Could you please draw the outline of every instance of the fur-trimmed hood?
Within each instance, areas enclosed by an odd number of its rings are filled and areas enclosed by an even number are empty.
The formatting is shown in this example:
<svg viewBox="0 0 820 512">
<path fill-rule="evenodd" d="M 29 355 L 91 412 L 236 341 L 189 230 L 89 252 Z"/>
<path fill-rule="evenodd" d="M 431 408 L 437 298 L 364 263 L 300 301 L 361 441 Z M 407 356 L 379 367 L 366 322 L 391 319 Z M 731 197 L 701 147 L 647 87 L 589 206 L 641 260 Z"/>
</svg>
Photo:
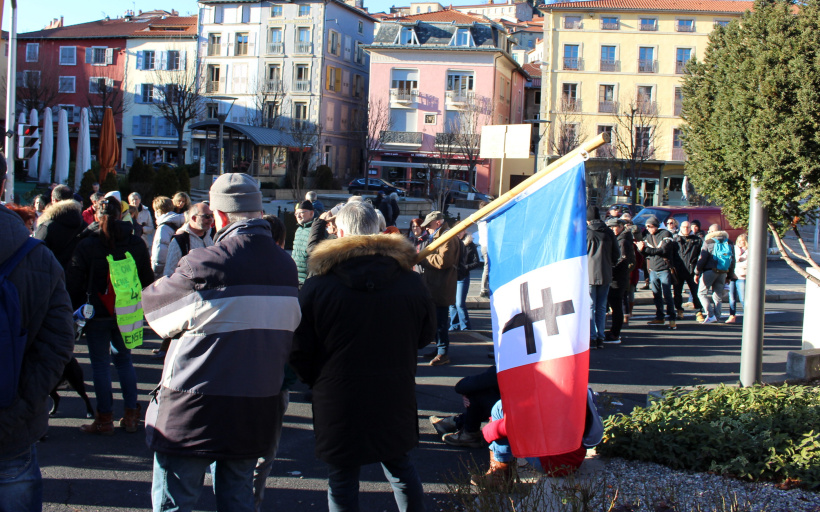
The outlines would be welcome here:
<svg viewBox="0 0 820 512">
<path fill-rule="evenodd" d="M 67 199 L 52 204 L 47 207 L 38 219 L 38 224 L 41 224 L 59 218 L 67 217 L 73 219 L 79 218 L 82 222 L 82 204 L 72 199 Z"/>
<path fill-rule="evenodd" d="M 310 275 L 324 275 L 330 272 L 337 265 L 353 258 L 378 255 L 390 257 L 397 261 L 400 267 L 406 270 L 412 270 L 416 260 L 416 252 L 413 246 L 403 235 L 388 235 L 350 236 L 333 240 L 325 240 L 317 246 L 310 255 L 308 263 Z"/>
<path fill-rule="evenodd" d="M 729 236 L 727 232 L 725 231 L 719 230 L 707 234 L 705 238 L 705 242 L 711 239 L 719 239 L 721 238 L 728 241 L 729 240 Z"/>
</svg>

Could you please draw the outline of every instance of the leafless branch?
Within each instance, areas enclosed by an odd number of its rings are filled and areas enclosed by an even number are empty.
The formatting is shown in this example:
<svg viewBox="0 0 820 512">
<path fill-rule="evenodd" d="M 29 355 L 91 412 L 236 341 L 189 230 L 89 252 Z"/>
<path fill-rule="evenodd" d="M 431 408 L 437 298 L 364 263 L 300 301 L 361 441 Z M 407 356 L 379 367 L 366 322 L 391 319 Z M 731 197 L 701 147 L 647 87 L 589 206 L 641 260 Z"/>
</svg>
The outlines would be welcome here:
<svg viewBox="0 0 820 512">
<path fill-rule="evenodd" d="M 800 275 L 806 279 L 820 286 L 820 278 L 813 276 L 797 264 L 789 255 L 786 246 L 776 228 L 772 223 L 768 223 L 768 227 L 774 238 L 777 246 L 781 255 L 788 265 Z M 816 268 L 816 263 L 811 266 Z"/>
</svg>

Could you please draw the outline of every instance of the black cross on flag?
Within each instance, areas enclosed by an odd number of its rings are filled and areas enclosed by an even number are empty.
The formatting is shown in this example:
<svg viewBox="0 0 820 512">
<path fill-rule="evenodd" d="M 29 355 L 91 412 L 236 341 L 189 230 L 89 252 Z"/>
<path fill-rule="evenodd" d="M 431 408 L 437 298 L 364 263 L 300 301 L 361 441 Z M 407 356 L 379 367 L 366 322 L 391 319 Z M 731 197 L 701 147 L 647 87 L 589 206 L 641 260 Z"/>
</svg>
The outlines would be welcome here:
<svg viewBox="0 0 820 512">
<path fill-rule="evenodd" d="M 536 353 L 536 347 L 534 334 L 533 323 L 539 321 L 545 320 L 547 335 L 552 336 L 559 334 L 557 317 L 575 313 L 572 301 L 568 300 L 557 303 L 553 303 L 551 288 L 541 289 L 542 301 L 542 307 L 535 309 L 531 309 L 529 300 L 528 283 L 524 282 L 520 284 L 521 312 L 512 317 L 503 327 L 502 334 L 519 327 L 524 327 L 526 346 L 528 355 Z"/>
</svg>

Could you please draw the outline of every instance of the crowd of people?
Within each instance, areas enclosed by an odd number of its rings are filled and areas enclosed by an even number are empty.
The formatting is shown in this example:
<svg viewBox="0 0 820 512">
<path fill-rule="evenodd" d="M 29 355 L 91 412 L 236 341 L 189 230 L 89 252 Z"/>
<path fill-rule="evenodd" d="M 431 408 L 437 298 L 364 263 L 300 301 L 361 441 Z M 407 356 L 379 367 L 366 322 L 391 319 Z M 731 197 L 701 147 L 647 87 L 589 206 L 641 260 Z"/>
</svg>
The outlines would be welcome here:
<svg viewBox="0 0 820 512">
<path fill-rule="evenodd" d="M 598 350 L 606 344 L 621 344 L 621 329 L 629 323 L 637 287 L 643 274 L 646 285 L 652 292 L 656 315 L 647 324 L 677 329 L 677 321 L 685 318 L 685 305 L 694 309 L 696 322 L 707 324 L 721 321 L 723 298 L 729 288 L 729 313 L 725 323 L 737 322 L 737 303 L 743 304 L 745 285 L 748 242 L 746 234 L 740 234 L 733 244 L 727 232 L 714 223 L 704 234 L 697 219 L 680 223 L 671 215 L 663 227 L 658 218 L 652 215 L 646 219 L 644 230 L 633 224 L 631 215 L 616 205 L 609 209 L 602 221 L 598 207 L 590 206 L 587 211 L 587 243 L 591 306 L 590 347 Z M 689 290 L 689 302 L 684 302 L 684 286 Z M 606 330 L 606 320 L 608 312 L 611 318 L 610 330 Z"/>
</svg>

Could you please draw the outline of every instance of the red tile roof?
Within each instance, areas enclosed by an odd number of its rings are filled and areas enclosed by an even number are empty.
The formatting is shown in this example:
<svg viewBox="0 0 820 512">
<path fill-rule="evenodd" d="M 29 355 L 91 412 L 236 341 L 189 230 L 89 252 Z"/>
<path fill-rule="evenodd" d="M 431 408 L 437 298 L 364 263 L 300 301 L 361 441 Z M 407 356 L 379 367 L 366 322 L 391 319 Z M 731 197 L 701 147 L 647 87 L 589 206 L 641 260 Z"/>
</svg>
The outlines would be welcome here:
<svg viewBox="0 0 820 512">
<path fill-rule="evenodd" d="M 485 23 L 489 21 L 486 17 L 478 15 L 468 14 L 455 10 L 445 9 L 445 10 L 419 14 L 415 14 L 402 17 L 399 21 L 412 21 L 441 22 L 453 22 L 461 24 L 470 24 L 474 22 Z"/>
<path fill-rule="evenodd" d="M 715 0 L 585 0 L 587 1 L 564 2 L 543 5 L 542 10 L 581 10 L 594 9 L 662 11 L 709 12 L 732 13 L 742 13 L 753 8 L 754 2 L 750 1 Z"/>
<path fill-rule="evenodd" d="M 195 36 L 197 29 L 197 16 L 166 16 L 146 17 L 144 12 L 142 16 L 135 16 L 129 22 L 122 18 L 106 20 L 99 20 L 91 22 L 18 34 L 19 39 L 63 39 L 161 37 L 186 36 Z"/>
<path fill-rule="evenodd" d="M 541 77 L 541 63 L 540 62 L 536 63 L 525 63 L 522 67 L 528 75 L 535 78 L 537 77 Z"/>
</svg>

